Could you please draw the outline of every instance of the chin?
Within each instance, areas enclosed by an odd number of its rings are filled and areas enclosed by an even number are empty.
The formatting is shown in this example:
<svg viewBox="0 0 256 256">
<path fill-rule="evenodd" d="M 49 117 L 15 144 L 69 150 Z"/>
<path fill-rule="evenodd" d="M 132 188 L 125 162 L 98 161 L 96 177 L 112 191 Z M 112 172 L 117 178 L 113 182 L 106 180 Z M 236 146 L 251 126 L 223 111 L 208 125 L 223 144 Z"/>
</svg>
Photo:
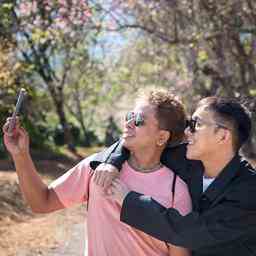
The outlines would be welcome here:
<svg viewBox="0 0 256 256">
<path fill-rule="evenodd" d="M 128 149 L 130 150 L 133 146 L 133 144 L 134 144 L 130 138 L 123 138 L 123 146 Z"/>
</svg>

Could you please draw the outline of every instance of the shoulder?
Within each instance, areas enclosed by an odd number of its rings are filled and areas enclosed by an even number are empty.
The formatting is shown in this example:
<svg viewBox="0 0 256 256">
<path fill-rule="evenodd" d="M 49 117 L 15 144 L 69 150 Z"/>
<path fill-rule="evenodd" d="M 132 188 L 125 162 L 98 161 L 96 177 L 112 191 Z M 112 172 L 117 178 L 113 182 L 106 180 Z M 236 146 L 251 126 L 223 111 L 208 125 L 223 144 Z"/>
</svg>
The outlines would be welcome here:
<svg viewBox="0 0 256 256">
<path fill-rule="evenodd" d="M 251 175 L 255 175 L 256 174 L 256 170 L 255 169 L 246 159 L 242 158 L 241 157 L 240 165 L 240 169 L 246 173 L 251 176 Z"/>
<path fill-rule="evenodd" d="M 230 188 L 230 195 L 233 199 L 237 201 L 238 200 L 240 205 L 244 208 L 251 210 L 256 210 L 256 200 L 254 200 L 254 196 L 256 195 L 256 170 L 246 161 L 241 159 L 239 173 L 232 183 L 232 184 Z"/>
<path fill-rule="evenodd" d="M 240 165 L 239 168 L 237 178 L 240 182 L 239 183 L 244 186 L 246 186 L 246 184 L 255 184 L 256 180 L 256 171 L 249 162 L 242 158 L 239 164 Z M 256 185 L 255 188 L 256 190 Z"/>
<path fill-rule="evenodd" d="M 180 177 L 178 175 L 176 176 L 176 180 L 175 184 L 177 193 L 179 193 L 184 192 L 184 193 L 188 191 L 188 186 L 184 180 Z"/>
<path fill-rule="evenodd" d="M 55 188 L 57 187 L 62 188 L 63 191 L 67 188 L 71 191 L 72 188 L 76 186 L 82 182 L 86 182 L 89 178 L 92 173 L 89 165 L 90 159 L 90 157 L 84 159 L 78 163 L 66 172 L 51 183 L 49 187 L 51 188 Z"/>
<path fill-rule="evenodd" d="M 187 184 L 183 179 L 182 177 L 181 177 L 169 168 L 165 166 L 165 172 L 168 173 L 168 177 L 169 176 L 172 183 L 172 191 L 176 193 L 175 194 L 179 195 L 178 196 L 183 194 L 183 193 L 187 194 L 188 189 L 188 185 Z"/>
<path fill-rule="evenodd" d="M 170 168 L 164 165 L 164 170 L 163 168 L 164 172 L 163 173 L 169 177 L 170 177 L 170 179 L 173 183 L 173 187 L 174 185 L 176 190 L 176 188 L 181 189 L 187 189 L 188 187 L 186 182 L 177 174 Z"/>
<path fill-rule="evenodd" d="M 86 167 L 90 167 L 90 162 L 94 159 L 95 159 L 96 154 L 92 154 L 94 155 L 91 155 L 81 160 L 77 165 L 77 166 Z"/>
<path fill-rule="evenodd" d="M 92 155 L 90 156 L 85 158 L 79 162 L 68 171 L 67 173 L 77 173 L 88 172 L 92 170 L 90 166 L 91 159 L 95 158 L 94 157 L 94 155 Z"/>
<path fill-rule="evenodd" d="M 114 159 L 118 156 L 119 157 L 121 157 L 121 159 L 126 158 L 129 153 L 128 150 L 127 150 L 122 146 L 123 144 L 121 140 L 118 141 L 109 147 L 104 149 L 101 151 L 91 156 L 90 159 L 89 164 L 90 162 L 90 167 L 94 170 L 96 169 L 98 165 L 105 162 L 110 159 Z"/>
</svg>

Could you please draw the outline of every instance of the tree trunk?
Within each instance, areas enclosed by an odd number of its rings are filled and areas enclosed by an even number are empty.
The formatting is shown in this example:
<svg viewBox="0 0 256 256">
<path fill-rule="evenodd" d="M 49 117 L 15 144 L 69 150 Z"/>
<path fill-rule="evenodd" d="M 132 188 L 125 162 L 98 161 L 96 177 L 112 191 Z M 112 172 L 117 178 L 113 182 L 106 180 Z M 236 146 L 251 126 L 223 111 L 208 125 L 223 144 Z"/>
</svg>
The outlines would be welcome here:
<svg viewBox="0 0 256 256">
<path fill-rule="evenodd" d="M 64 133 L 64 140 L 65 144 L 67 144 L 69 150 L 75 153 L 76 153 L 76 151 L 74 143 L 74 139 L 72 135 L 70 127 L 67 121 L 66 116 L 64 110 L 64 99 L 62 90 L 63 88 L 62 87 L 58 87 L 58 91 L 56 91 L 56 85 L 55 85 L 50 82 L 47 84 L 51 96 L 55 106 L 57 115 L 58 115 L 60 123 L 63 129 Z"/>
<path fill-rule="evenodd" d="M 64 133 L 64 138 L 65 144 L 67 144 L 69 150 L 73 152 L 77 152 L 76 151 L 74 143 L 74 140 L 71 131 L 70 126 L 67 121 L 64 110 L 64 107 L 63 100 L 57 101 L 56 99 L 55 104 L 56 109 L 60 122 L 60 123 L 63 129 Z"/>
</svg>

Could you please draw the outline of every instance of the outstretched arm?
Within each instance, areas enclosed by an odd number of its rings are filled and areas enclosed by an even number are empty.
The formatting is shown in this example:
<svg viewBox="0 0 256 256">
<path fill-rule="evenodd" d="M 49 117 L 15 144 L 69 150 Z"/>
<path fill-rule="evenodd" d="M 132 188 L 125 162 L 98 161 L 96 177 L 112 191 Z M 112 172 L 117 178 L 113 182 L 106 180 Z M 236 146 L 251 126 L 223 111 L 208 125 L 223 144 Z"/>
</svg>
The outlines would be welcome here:
<svg viewBox="0 0 256 256">
<path fill-rule="evenodd" d="M 54 189 L 48 189 L 47 185 L 43 182 L 36 169 L 29 152 L 29 138 L 27 132 L 23 128 L 19 127 L 19 123 L 16 122 L 15 130 L 11 136 L 8 132 L 8 128 L 10 123 L 10 119 L 9 118 L 3 128 L 4 136 L 4 142 L 8 151 L 11 155 L 13 159 L 15 166 L 19 181 L 19 185 L 21 189 L 22 193 L 26 200 L 29 205 L 34 212 L 43 213 L 49 212 L 60 209 L 64 207 L 53 190 Z"/>
</svg>

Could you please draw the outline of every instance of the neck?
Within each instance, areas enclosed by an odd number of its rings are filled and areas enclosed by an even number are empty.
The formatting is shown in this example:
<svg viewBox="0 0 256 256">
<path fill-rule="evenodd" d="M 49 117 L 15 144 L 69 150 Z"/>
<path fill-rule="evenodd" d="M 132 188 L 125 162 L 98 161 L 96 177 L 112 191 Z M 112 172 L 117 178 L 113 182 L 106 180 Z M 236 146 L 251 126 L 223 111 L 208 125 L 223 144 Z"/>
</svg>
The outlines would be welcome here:
<svg viewBox="0 0 256 256">
<path fill-rule="evenodd" d="M 129 163 L 132 167 L 138 171 L 143 172 L 150 172 L 158 170 L 161 167 L 160 158 L 162 151 L 160 152 L 151 152 L 153 153 L 145 152 L 132 152 L 129 159 Z"/>
<path fill-rule="evenodd" d="M 234 152 L 230 152 L 229 154 L 226 152 L 222 152 L 222 154 L 214 155 L 216 156 L 211 156 L 211 158 L 206 160 L 202 160 L 204 167 L 204 171 L 205 169 L 204 175 L 207 177 L 214 178 L 218 176 L 229 162 L 230 162 L 235 155 L 235 153 Z"/>
</svg>

